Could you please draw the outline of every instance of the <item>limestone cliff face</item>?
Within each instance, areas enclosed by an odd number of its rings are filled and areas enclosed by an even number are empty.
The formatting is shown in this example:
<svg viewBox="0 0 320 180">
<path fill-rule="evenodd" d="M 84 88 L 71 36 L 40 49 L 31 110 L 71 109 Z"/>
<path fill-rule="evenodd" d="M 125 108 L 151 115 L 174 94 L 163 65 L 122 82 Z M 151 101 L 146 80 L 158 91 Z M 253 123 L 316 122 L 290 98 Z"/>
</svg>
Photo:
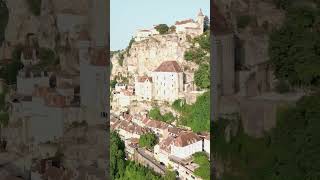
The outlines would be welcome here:
<svg viewBox="0 0 320 180">
<path fill-rule="evenodd" d="M 216 4 L 223 15 L 231 26 L 237 37 L 243 42 L 242 46 L 244 47 L 245 55 L 245 63 L 248 65 L 253 65 L 268 61 L 268 52 L 267 54 L 269 33 L 272 29 L 277 28 L 281 25 L 285 17 L 284 12 L 276 7 L 272 0 L 267 0 L 263 1 L 259 0 L 216 0 Z M 239 20 L 241 16 L 249 16 L 251 20 L 249 24 L 244 28 L 240 29 L 237 25 Z"/>
<path fill-rule="evenodd" d="M 32 33 L 37 34 L 39 27 L 40 23 L 39 22 L 39 18 L 33 15 L 32 14 L 29 10 L 28 5 L 25 0 L 9 0 L 11 1 L 7 1 L 7 5 L 9 12 L 9 19 L 7 27 L 5 33 L 5 38 L 6 40 L 15 44 L 23 42 L 26 34 L 28 33 Z"/>
<path fill-rule="evenodd" d="M 167 35 L 157 35 L 143 41 L 135 42 L 132 45 L 129 51 L 129 55 L 125 59 L 126 64 L 130 73 L 147 74 L 152 71 L 164 61 L 173 60 L 177 61 L 180 65 L 186 63 L 184 59 L 184 54 L 185 50 L 191 46 L 187 39 L 185 35 L 171 34 Z"/>
</svg>

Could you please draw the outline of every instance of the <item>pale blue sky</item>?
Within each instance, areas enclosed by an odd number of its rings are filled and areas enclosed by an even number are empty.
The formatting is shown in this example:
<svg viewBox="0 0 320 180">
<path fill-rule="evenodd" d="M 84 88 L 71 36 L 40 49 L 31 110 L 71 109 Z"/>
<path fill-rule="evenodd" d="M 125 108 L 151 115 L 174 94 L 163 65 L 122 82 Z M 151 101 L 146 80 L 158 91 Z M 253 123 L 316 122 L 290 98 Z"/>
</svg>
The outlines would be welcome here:
<svg viewBox="0 0 320 180">
<path fill-rule="evenodd" d="M 152 28 L 154 24 L 158 24 L 162 23 L 170 25 L 174 24 L 175 21 L 190 18 L 196 19 L 195 18 L 200 8 L 203 10 L 204 15 L 210 16 L 210 0 L 110 0 L 110 11 L 111 16 L 110 21 L 110 42 L 111 50 L 117 50 L 126 48 L 132 36 L 133 36 L 137 29 Z"/>
</svg>

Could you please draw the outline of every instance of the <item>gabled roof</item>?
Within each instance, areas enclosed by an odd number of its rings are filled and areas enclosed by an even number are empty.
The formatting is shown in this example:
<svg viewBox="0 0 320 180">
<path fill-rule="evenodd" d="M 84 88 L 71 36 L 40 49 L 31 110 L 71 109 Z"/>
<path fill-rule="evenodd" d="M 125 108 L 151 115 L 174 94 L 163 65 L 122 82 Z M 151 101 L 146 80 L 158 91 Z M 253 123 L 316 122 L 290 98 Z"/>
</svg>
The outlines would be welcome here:
<svg viewBox="0 0 320 180">
<path fill-rule="evenodd" d="M 152 77 L 144 76 L 139 76 L 138 78 L 138 82 L 146 82 L 144 81 L 149 80 L 149 82 L 152 82 Z"/>
<path fill-rule="evenodd" d="M 187 20 L 177 21 L 176 20 L 175 25 L 180 25 L 189 23 L 193 23 L 195 21 L 192 19 L 185 19 Z"/>
<path fill-rule="evenodd" d="M 166 61 L 162 63 L 158 68 L 153 71 L 155 72 L 182 72 L 182 70 L 178 63 L 175 61 Z"/>
<path fill-rule="evenodd" d="M 192 132 L 181 132 L 178 136 L 174 141 L 174 145 L 178 147 L 184 147 L 197 142 L 202 140 L 201 139 L 199 136 Z"/>
</svg>

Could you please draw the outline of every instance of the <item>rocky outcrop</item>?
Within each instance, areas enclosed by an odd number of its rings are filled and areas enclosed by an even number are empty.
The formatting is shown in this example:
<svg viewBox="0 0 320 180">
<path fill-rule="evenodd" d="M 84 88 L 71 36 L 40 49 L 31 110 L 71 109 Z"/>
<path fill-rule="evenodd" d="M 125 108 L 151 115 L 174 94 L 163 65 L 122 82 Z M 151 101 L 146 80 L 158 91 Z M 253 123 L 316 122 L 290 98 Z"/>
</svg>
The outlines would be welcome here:
<svg viewBox="0 0 320 180">
<path fill-rule="evenodd" d="M 129 51 L 129 55 L 125 59 L 126 64 L 128 67 L 128 71 L 132 73 L 136 72 L 141 75 L 146 73 L 147 74 L 152 71 L 163 62 L 170 60 L 175 60 L 179 63 L 182 64 L 186 63 L 184 59 L 184 54 L 185 50 L 191 46 L 187 39 L 185 35 L 171 34 L 167 35 L 156 35 L 149 38 L 143 41 L 133 43 Z"/>
<path fill-rule="evenodd" d="M 11 1 L 7 1 L 7 5 L 9 12 L 9 19 L 5 33 L 5 37 L 6 41 L 10 42 L 13 44 L 23 43 L 25 36 L 29 33 L 37 34 L 39 30 L 40 23 L 39 19 L 40 18 L 35 16 L 29 11 L 27 2 L 24 0 L 9 0 Z"/>
</svg>

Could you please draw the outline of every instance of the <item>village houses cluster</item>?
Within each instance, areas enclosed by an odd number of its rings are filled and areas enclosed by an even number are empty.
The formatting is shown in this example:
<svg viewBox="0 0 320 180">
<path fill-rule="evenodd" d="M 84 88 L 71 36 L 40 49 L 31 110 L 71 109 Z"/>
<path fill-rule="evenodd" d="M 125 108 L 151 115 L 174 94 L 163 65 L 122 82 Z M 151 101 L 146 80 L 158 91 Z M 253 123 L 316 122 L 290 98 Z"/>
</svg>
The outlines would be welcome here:
<svg viewBox="0 0 320 180">
<path fill-rule="evenodd" d="M 210 135 L 208 132 L 196 133 L 185 127 L 184 128 L 158 120 L 154 120 L 149 117 L 147 108 L 140 111 L 129 109 L 134 104 L 138 104 L 142 106 L 146 103 L 150 103 L 154 101 L 162 103 L 172 103 L 179 99 L 184 99 L 189 104 L 195 103 L 196 98 L 189 100 L 186 94 L 196 93 L 196 97 L 204 91 L 199 91 L 192 87 L 190 89 L 190 84 L 185 82 L 185 73 L 177 61 L 173 60 L 161 62 L 159 66 L 146 75 L 134 75 L 134 84 L 116 83 L 112 91 L 111 115 L 110 124 L 111 130 L 118 132 L 119 136 L 125 143 L 126 154 L 129 159 L 137 160 L 136 154 L 143 150 L 138 146 L 141 135 L 148 133 L 154 133 L 158 138 L 158 142 L 151 151 L 145 150 L 141 153 L 143 158 L 148 159 L 154 159 L 148 164 L 149 168 L 153 166 L 157 167 L 171 167 L 177 172 L 180 179 L 202 179 L 194 175 L 194 170 L 200 166 L 193 162 L 192 155 L 198 152 L 204 152 L 210 155 Z M 197 36 L 203 34 L 204 16 L 200 10 L 196 21 L 191 19 L 175 22 L 176 33 L 184 33 L 188 35 Z M 154 29 L 148 30 L 139 30 L 136 34 L 135 41 L 141 41 L 158 34 L 158 30 Z M 155 172 L 161 172 L 161 168 L 157 171 L 155 167 Z"/>
<path fill-rule="evenodd" d="M 71 10 L 64 10 L 57 13 L 57 22 L 59 33 L 68 35 L 65 44 L 59 45 L 64 49 L 71 49 L 71 34 L 73 43 L 77 52 L 78 64 L 73 64 L 74 68 L 79 70 L 74 73 L 63 71 L 63 64 L 60 60 L 60 69 L 56 66 L 44 67 L 41 63 L 47 61 L 39 57 L 40 50 L 44 47 L 39 47 L 39 37 L 32 33 L 26 33 L 25 41 L 21 43 L 22 47 L 20 60 L 23 65 L 16 77 L 16 84 L 10 85 L 1 84 L 1 94 L 5 86 L 10 88 L 6 98 L 8 105 L 9 123 L 8 127 L 3 129 L 1 137 L 6 139 L 8 152 L 15 151 L 22 151 L 22 145 L 27 147 L 24 153 L 29 159 L 29 152 L 32 156 L 31 167 L 26 163 L 19 165 L 18 170 L 36 180 L 51 179 L 76 179 L 80 177 L 90 179 L 101 179 L 107 176 L 105 150 L 99 147 L 105 146 L 105 134 L 107 98 L 107 68 L 106 29 L 105 1 L 93 0 L 90 5 L 89 14 L 77 14 Z M 81 165 L 82 153 L 87 153 L 92 145 L 77 142 L 78 135 L 74 133 L 66 137 L 66 132 L 81 125 L 94 129 L 93 134 L 86 135 L 95 139 L 99 145 L 91 157 L 87 156 L 86 163 Z M 13 44 L 5 41 L 0 54 L 1 65 L 12 61 Z M 59 150 L 64 156 L 64 161 L 55 159 Z M 61 152 L 60 147 L 64 144 L 68 144 L 68 148 Z M 98 22 L 94 17 L 100 17 L 105 23 Z M 44 4 L 52 1 L 44 0 Z"/>
</svg>

